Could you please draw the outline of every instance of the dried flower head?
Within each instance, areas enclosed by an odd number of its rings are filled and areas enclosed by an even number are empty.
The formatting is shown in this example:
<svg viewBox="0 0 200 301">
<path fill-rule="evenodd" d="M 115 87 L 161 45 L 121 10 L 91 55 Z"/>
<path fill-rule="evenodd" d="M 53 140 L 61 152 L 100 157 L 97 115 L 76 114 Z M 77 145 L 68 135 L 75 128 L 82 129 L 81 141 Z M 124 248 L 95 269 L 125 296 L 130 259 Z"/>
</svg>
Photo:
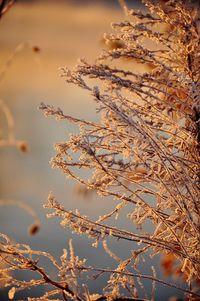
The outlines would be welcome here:
<svg viewBox="0 0 200 301">
<path fill-rule="evenodd" d="M 28 229 L 29 236 L 30 234 L 31 236 L 37 234 L 38 233 L 40 229 L 40 225 L 35 223 L 31 225 Z"/>
<path fill-rule="evenodd" d="M 28 144 L 25 142 L 20 142 L 19 141 L 18 146 L 21 152 L 26 153 L 28 152 Z"/>
</svg>

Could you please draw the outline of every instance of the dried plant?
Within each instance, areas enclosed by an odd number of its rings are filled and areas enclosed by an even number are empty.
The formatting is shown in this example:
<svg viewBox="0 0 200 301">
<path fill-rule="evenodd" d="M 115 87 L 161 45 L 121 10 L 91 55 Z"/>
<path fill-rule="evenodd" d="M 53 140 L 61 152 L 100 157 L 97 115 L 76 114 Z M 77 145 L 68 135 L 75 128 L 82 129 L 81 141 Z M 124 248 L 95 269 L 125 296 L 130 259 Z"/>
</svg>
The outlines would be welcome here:
<svg viewBox="0 0 200 301">
<path fill-rule="evenodd" d="M 7 13 L 8 11 L 13 5 L 16 1 L 14 0 L 1 0 L 0 3 L 0 19 L 1 19 L 3 15 Z"/>
<path fill-rule="evenodd" d="M 94 247 L 101 243 L 106 253 L 116 261 L 116 268 L 94 267 L 75 256 L 70 242 L 69 257 L 65 249 L 59 263 L 47 253 L 33 251 L 29 247 L 13 244 L 6 236 L 2 236 L 1 256 L 9 266 L 8 271 L 22 269 L 34 271 L 40 275 L 40 279 L 22 282 L 8 275 L 7 285 L 11 287 L 8 298 L 13 299 L 16 291 L 29 287 L 49 284 L 50 288 L 41 298 L 28 298 L 30 300 L 154 300 L 156 283 L 164 284 L 182 291 L 185 295 L 185 300 L 200 300 L 198 289 L 200 266 L 200 231 L 199 182 L 200 173 L 199 166 L 200 132 L 199 120 L 200 114 L 200 96 L 199 92 L 200 82 L 199 63 L 200 44 L 199 8 L 188 1 L 144 1 L 150 12 L 144 13 L 131 10 L 121 1 L 127 15 L 127 21 L 111 24 L 115 32 L 105 36 L 106 44 L 111 48 L 104 51 L 93 65 L 82 59 L 73 71 L 63 68 L 62 75 L 68 83 L 72 83 L 88 91 L 95 101 L 100 118 L 99 122 L 86 121 L 66 115 L 60 108 L 42 104 L 40 108 L 46 116 L 53 116 L 58 120 L 68 121 L 80 127 L 80 134 L 72 135 L 68 141 L 54 145 L 57 152 L 51 163 L 53 168 L 58 168 L 66 175 L 76 180 L 90 190 L 95 191 L 109 201 L 111 196 L 116 202 L 116 208 L 95 220 L 77 212 L 67 211 L 51 193 L 44 207 L 52 210 L 47 217 L 60 217 L 62 227 L 69 227 L 78 234 L 85 234 L 92 239 Z M 156 254 L 165 256 L 162 263 L 166 273 L 172 273 L 181 277 L 188 286 L 184 289 L 172 283 L 167 283 L 157 277 L 154 267 L 150 276 L 140 273 L 141 261 Z M 81 286 L 81 277 L 86 273 L 96 279 L 103 274 L 110 275 L 101 295 L 90 294 L 88 286 Z M 117 241 L 115 251 L 120 240 L 129 242 L 130 255 L 127 259 L 122 258 L 107 245 L 112 239 Z M 38 262 L 40 256 L 46 256 L 58 270 L 56 280 L 52 280 Z M 129 209 L 127 217 L 132 226 L 127 229 L 122 229 L 118 222 L 125 208 Z M 145 296 L 141 294 L 144 278 L 152 281 L 152 291 Z M 80 173 L 80 169 L 87 170 L 86 174 Z M 127 70 L 133 63 L 138 64 Z M 129 62 L 124 67 L 124 60 Z"/>
<path fill-rule="evenodd" d="M 0 114 L 3 116 L 1 117 L 4 121 L 0 127 L 0 147 L 10 146 L 19 148 L 20 152 L 26 153 L 28 150 L 28 145 L 26 141 L 23 141 L 16 138 L 15 131 L 15 123 L 13 115 L 8 105 L 7 104 L 6 100 L 2 99 L 0 99 Z M 10 67 L 13 63 L 16 58 L 17 55 L 25 49 L 27 48 L 32 50 L 32 51 L 36 53 L 40 52 L 40 48 L 36 45 L 32 45 L 32 43 L 27 41 L 27 42 L 20 43 L 14 50 L 13 52 L 6 61 L 3 65 L 0 70 L 0 84 L 4 78 Z M 1 15 L 1 3 L 0 4 L 0 17 Z M 5 5 L 6 0 L 1 2 Z M 13 4 L 14 4 L 14 1 L 9 1 Z"/>
<path fill-rule="evenodd" d="M 11 146 L 19 147 L 20 151 L 26 152 L 27 150 L 27 146 L 26 142 L 16 139 L 15 134 L 15 124 L 13 116 L 5 100 L 1 99 L 0 100 L 0 112 L 2 116 L 4 121 L 0 128 L 0 147 Z M 12 54 L 3 65 L 0 70 L 0 83 L 3 80 L 11 64 L 12 64 L 15 57 L 18 53 L 22 51 L 25 46 L 25 43 L 23 43 L 18 45 Z M 6 6 L 5 5 L 6 0 L 1 2 L 0 7 L 0 16 L 2 15 L 1 8 L 2 5 Z"/>
</svg>

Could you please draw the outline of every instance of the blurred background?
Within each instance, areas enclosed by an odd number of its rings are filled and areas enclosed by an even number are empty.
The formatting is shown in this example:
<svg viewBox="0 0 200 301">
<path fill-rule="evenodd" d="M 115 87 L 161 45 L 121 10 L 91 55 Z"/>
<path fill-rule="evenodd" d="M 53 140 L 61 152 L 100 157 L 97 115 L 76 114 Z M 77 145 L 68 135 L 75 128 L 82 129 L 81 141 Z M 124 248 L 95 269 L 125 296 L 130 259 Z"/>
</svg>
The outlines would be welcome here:
<svg viewBox="0 0 200 301">
<path fill-rule="evenodd" d="M 95 218 L 103 213 L 107 212 L 115 206 L 114 202 L 101 199 L 95 196 L 83 196 L 77 193 L 77 188 L 72 180 L 67 179 L 57 170 L 52 170 L 49 161 L 54 154 L 54 143 L 66 140 L 69 134 L 78 129 L 64 122 L 57 123 L 54 119 L 46 119 L 38 109 L 41 102 L 59 107 L 67 114 L 95 121 L 99 118 L 95 110 L 95 106 L 90 96 L 79 88 L 66 84 L 63 78 L 59 77 L 59 68 L 65 66 L 72 68 L 77 62 L 77 58 L 85 58 L 91 63 L 100 52 L 102 47 L 102 40 L 104 32 L 110 32 L 110 22 L 124 20 L 123 12 L 117 1 L 103 1 L 99 0 L 93 1 L 46 1 L 18 1 L 0 21 L 0 72 L 3 76 L 0 81 L 0 97 L 9 108 L 14 118 L 16 138 L 27 143 L 28 149 L 12 147 L 0 147 L 0 198 L 6 205 L 0 207 L 0 232 L 7 234 L 16 242 L 30 244 L 33 249 L 48 251 L 58 258 L 62 254 L 62 249 L 68 247 L 68 241 L 72 236 L 75 252 L 82 258 L 89 258 L 88 263 L 100 266 L 115 266 L 113 262 L 103 251 L 101 247 L 95 249 L 90 246 L 92 242 L 85 237 L 73 235 L 69 230 L 61 228 L 57 219 L 46 219 L 46 210 L 42 207 L 50 190 L 67 209 L 79 208 L 80 212 Z M 33 223 L 33 218 L 23 210 L 13 206 L 5 206 L 11 201 L 24 202 L 33 208 L 38 214 L 41 224 L 41 229 L 36 235 L 30 236 L 27 232 L 28 227 Z M 179 292 L 158 286 L 156 293 L 158 300 L 168 300 L 171 295 L 180 296 Z M 88 281 L 90 287 L 93 292 L 101 292 L 105 279 L 102 278 L 95 282 Z M 129 253 L 131 246 L 119 243 L 118 254 L 125 258 Z M 6 130 L 6 121 L 4 115 L 0 111 L 0 126 L 4 135 Z M 8 300 L 6 291 L 3 287 L 0 291 L 0 301 Z M 129 1 L 128 3 L 137 9 L 141 7 L 140 1 Z M 151 273 L 150 267 L 147 261 L 143 268 L 144 273 Z M 31 295 L 30 290 L 15 296 L 23 298 Z M 158 259 L 153 259 L 151 263 L 160 265 Z M 40 295 L 40 291 L 34 291 L 34 295 Z M 150 288 L 148 282 L 145 287 Z"/>
</svg>

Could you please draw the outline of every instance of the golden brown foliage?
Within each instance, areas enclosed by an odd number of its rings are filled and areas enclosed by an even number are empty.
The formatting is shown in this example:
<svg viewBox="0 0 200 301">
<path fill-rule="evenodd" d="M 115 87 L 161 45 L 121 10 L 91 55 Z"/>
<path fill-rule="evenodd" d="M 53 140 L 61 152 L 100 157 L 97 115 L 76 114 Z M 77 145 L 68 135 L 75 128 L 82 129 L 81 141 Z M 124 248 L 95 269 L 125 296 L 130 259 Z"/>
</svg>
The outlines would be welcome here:
<svg viewBox="0 0 200 301">
<path fill-rule="evenodd" d="M 200 270 L 200 224 L 199 189 L 200 103 L 199 42 L 200 32 L 198 8 L 187 1 L 144 1 L 150 12 L 145 13 L 129 10 L 121 0 L 127 14 L 127 21 L 111 24 L 115 32 L 105 37 L 109 48 L 103 52 L 93 65 L 82 59 L 72 72 L 64 67 L 62 75 L 68 83 L 72 83 L 88 91 L 96 103 L 100 117 L 99 122 L 93 122 L 68 116 L 59 108 L 41 104 L 41 108 L 46 116 L 53 116 L 58 120 L 68 121 L 79 126 L 80 132 L 67 141 L 55 144 L 56 156 L 51 160 L 52 167 L 60 169 L 63 173 L 104 197 L 112 197 L 116 202 L 116 208 L 95 220 L 79 213 L 66 210 L 51 193 L 44 207 L 51 210 L 47 217 L 60 217 L 62 227 L 70 227 L 73 232 L 86 235 L 93 240 L 93 246 L 102 245 L 106 253 L 116 261 L 116 269 L 90 266 L 75 256 L 71 241 L 69 247 L 69 255 L 65 249 L 59 263 L 48 253 L 32 251 L 29 247 L 12 243 L 7 237 L 2 235 L 1 258 L 9 264 L 8 271 L 21 269 L 30 270 L 40 275 L 40 280 L 20 281 L 11 276 L 7 282 L 10 287 L 9 296 L 12 300 L 17 291 L 29 287 L 49 284 L 51 289 L 40 298 L 29 298 L 29 300 L 88 300 L 155 300 L 155 283 L 164 284 L 182 291 L 185 295 L 186 300 L 199 300 L 198 281 Z M 188 284 L 186 289 L 158 278 L 154 267 L 151 275 L 143 275 L 140 271 L 140 264 L 149 255 L 164 254 L 162 265 L 167 274 L 176 273 Z M 90 293 L 86 285 L 82 288 L 79 284 L 79 280 L 85 273 L 97 278 L 103 274 L 108 274 L 109 278 L 101 295 Z M 108 245 L 108 241 L 116 239 L 131 243 L 129 258 L 120 258 Z M 57 281 L 53 280 L 39 264 L 38 259 L 41 255 L 47 257 L 58 270 Z M 144 278 L 152 281 L 152 291 L 149 297 L 139 296 Z M 128 229 L 121 228 L 117 222 L 125 208 L 128 208 L 127 218 L 133 225 Z M 123 59 L 128 59 L 128 63 L 137 62 L 139 70 L 127 69 L 120 64 Z M 80 170 L 90 170 L 90 176 L 80 176 Z M 112 216 L 117 220 L 113 225 Z"/>
</svg>

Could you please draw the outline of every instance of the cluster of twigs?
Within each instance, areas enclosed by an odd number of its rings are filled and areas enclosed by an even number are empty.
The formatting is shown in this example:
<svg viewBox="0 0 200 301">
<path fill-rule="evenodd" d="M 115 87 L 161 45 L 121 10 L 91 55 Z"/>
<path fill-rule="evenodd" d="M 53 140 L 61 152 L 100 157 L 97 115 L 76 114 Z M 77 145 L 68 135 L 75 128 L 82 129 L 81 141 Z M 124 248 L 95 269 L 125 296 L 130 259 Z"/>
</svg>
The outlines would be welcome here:
<svg viewBox="0 0 200 301">
<path fill-rule="evenodd" d="M 1 246 L 1 257 L 10 265 L 10 269 L 27 269 L 40 273 L 41 279 L 22 283 L 10 276 L 8 285 L 13 285 L 9 297 L 13 297 L 17 289 L 49 283 L 53 288 L 41 298 L 29 298 L 29 300 L 56 300 L 50 297 L 60 294 L 61 299 L 84 300 L 141 300 L 138 292 L 144 278 L 152 280 L 152 291 L 149 300 L 154 300 L 156 281 L 166 285 L 161 279 L 157 279 L 155 269 L 152 270 L 152 275 L 143 275 L 138 271 L 140 262 L 146 253 L 172 255 L 175 267 L 174 272 L 183 276 L 188 287 L 183 289 L 173 284 L 167 284 L 181 290 L 185 295 L 186 300 L 199 300 L 198 287 L 200 268 L 200 256 L 199 155 L 200 77 L 199 68 L 200 38 L 199 8 L 188 1 L 143 1 L 150 12 L 146 13 L 130 11 L 122 1 L 127 17 L 127 21 L 111 24 L 114 30 L 112 34 L 105 36 L 106 43 L 115 46 L 104 51 L 93 65 L 82 59 L 73 71 L 63 68 L 62 75 L 68 83 L 72 83 L 88 91 L 96 103 L 100 118 L 99 122 L 86 121 L 66 115 L 61 109 L 42 104 L 40 108 L 46 116 L 53 116 L 58 120 L 68 121 L 80 127 L 80 134 L 72 135 L 68 141 L 54 145 L 57 152 L 51 163 L 53 168 L 59 168 L 63 173 L 104 197 L 112 197 L 116 202 L 116 207 L 96 221 L 78 212 L 68 211 L 56 201 L 55 197 L 50 193 L 46 207 L 52 210 L 48 217 L 60 217 L 62 226 L 69 227 L 78 234 L 86 234 L 94 241 L 93 246 L 102 243 L 104 249 L 116 262 L 116 269 L 111 269 L 88 266 L 75 256 L 70 245 L 70 260 L 64 254 L 60 265 L 48 255 L 51 261 L 59 270 L 59 282 L 52 280 L 30 256 L 43 254 L 34 252 L 27 247 L 25 251 L 7 242 Z M 83 290 L 77 283 L 83 272 L 109 273 L 110 277 L 101 295 L 91 295 L 85 285 Z M 116 255 L 106 244 L 109 239 L 125 240 L 133 245 L 129 258 L 123 259 Z M 112 216 L 119 219 L 125 207 L 130 208 L 127 217 L 133 225 L 130 229 L 121 229 L 117 224 L 110 226 Z M 91 177 L 80 176 L 80 169 L 90 171 Z M 127 60 L 129 65 L 135 64 L 127 70 Z M 138 225 L 139 229 L 135 229 L 134 225 Z M 137 65 L 140 71 L 135 71 Z"/>
</svg>

